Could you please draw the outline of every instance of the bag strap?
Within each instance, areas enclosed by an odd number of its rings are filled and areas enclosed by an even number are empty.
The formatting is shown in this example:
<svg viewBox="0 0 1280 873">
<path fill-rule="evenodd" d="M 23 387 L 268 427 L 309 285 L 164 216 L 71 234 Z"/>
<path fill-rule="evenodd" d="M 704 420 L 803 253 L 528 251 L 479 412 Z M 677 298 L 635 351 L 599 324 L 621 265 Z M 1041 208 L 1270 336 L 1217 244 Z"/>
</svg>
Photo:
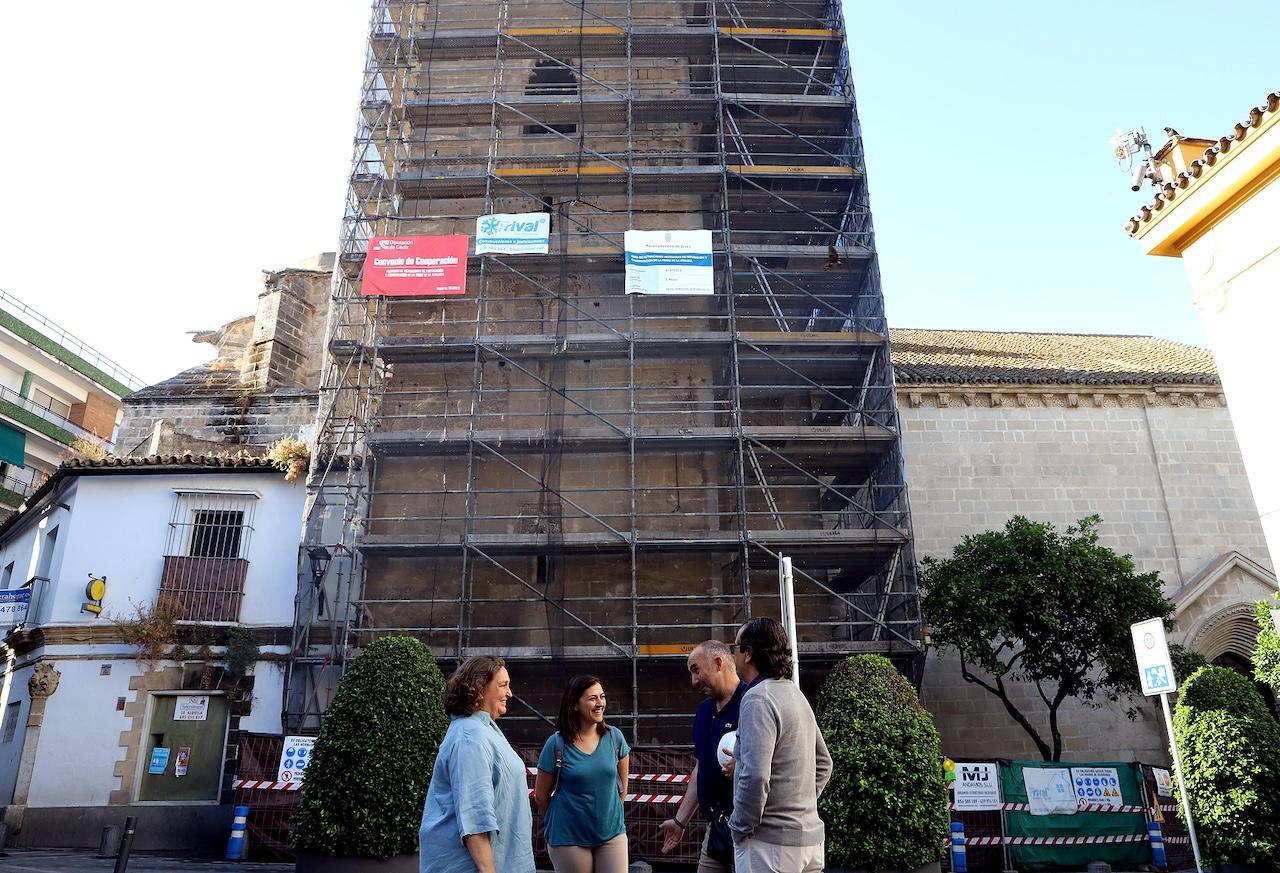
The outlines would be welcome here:
<svg viewBox="0 0 1280 873">
<path fill-rule="evenodd" d="M 555 781 L 553 785 L 552 793 L 554 794 L 558 788 L 565 750 L 564 739 L 561 733 L 558 731 L 554 734 L 555 746 Z"/>
</svg>

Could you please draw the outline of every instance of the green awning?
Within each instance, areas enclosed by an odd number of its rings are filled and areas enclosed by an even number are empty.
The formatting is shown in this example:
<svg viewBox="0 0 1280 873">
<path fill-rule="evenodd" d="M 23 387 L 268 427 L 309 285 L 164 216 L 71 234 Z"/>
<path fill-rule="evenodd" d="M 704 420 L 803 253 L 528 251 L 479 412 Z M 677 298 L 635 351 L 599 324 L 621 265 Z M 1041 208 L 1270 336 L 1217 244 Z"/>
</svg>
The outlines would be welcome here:
<svg viewBox="0 0 1280 873">
<path fill-rule="evenodd" d="M 25 433 L 8 425 L 0 422 L 0 462 L 6 462 L 18 467 L 25 467 Z"/>
</svg>

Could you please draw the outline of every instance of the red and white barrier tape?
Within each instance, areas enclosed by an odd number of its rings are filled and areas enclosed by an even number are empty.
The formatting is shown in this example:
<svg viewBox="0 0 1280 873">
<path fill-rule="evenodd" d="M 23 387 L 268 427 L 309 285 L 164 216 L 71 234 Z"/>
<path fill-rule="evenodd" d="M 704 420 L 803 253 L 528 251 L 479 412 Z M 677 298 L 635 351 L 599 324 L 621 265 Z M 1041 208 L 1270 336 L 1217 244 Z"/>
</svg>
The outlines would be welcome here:
<svg viewBox="0 0 1280 873">
<path fill-rule="evenodd" d="M 1105 844 L 1145 842 L 1149 839 L 1147 833 L 1115 835 L 1070 837 L 966 837 L 964 846 L 998 846 L 1004 844 L 1015 846 L 1062 845 L 1060 846 L 1077 845 Z M 952 841 L 948 838 L 943 844 L 949 847 Z"/>
<path fill-rule="evenodd" d="M 278 782 L 266 780 L 248 780 L 234 779 L 232 785 L 233 789 L 279 790 L 288 791 L 300 791 L 302 787 L 302 782 Z"/>
<path fill-rule="evenodd" d="M 689 774 L 649 773 L 643 774 L 629 774 L 629 781 L 650 782 L 666 784 L 682 784 L 689 783 Z M 533 767 L 527 767 L 526 772 L 530 777 L 537 774 L 539 768 Z"/>
<path fill-rule="evenodd" d="M 1078 812 L 1140 813 L 1145 813 L 1149 811 L 1148 807 L 1140 805 L 1129 805 L 1113 806 L 1105 804 L 1087 803 L 1080 803 L 1077 807 Z M 999 808 L 1006 811 L 1030 812 L 1030 805 L 1026 803 L 1002 803 Z M 1162 810 L 1173 811 L 1174 807 L 1170 806 L 1166 807 L 1162 806 Z M 956 807 L 954 802 L 949 804 L 949 809 L 954 811 Z"/>
<path fill-rule="evenodd" d="M 643 794 L 629 793 L 623 797 L 624 802 L 630 803 L 651 804 L 659 805 L 666 804 L 677 804 L 683 799 L 683 795 Z M 534 792 L 531 788 L 528 793 L 530 798 L 534 797 Z"/>
</svg>

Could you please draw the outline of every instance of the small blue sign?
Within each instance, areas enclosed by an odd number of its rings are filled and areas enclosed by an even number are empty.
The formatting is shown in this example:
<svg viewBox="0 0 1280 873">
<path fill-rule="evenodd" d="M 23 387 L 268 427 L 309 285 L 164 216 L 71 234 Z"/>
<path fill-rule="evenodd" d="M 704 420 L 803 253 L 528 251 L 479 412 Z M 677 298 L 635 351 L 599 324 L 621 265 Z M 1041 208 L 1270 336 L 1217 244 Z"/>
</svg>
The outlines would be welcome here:
<svg viewBox="0 0 1280 873">
<path fill-rule="evenodd" d="M 148 773 L 152 775 L 161 775 L 166 771 L 168 762 L 170 755 L 170 749 L 161 747 L 153 749 L 149 763 Z"/>
<path fill-rule="evenodd" d="M 1148 686 L 1151 690 L 1156 691 L 1163 689 L 1171 689 L 1171 685 L 1169 672 L 1164 665 L 1149 666 L 1145 670 L 1145 674 Z"/>
</svg>

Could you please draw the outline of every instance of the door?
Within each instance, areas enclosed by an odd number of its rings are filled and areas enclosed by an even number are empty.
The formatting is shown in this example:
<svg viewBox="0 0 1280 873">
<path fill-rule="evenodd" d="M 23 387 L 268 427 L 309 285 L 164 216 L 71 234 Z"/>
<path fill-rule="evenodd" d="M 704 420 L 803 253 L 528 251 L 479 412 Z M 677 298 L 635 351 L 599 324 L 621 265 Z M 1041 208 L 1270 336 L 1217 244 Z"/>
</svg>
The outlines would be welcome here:
<svg viewBox="0 0 1280 873">
<path fill-rule="evenodd" d="M 152 713 L 146 741 L 137 801 L 186 802 L 219 801 L 229 706 L 225 697 L 205 694 L 152 695 Z"/>
</svg>

